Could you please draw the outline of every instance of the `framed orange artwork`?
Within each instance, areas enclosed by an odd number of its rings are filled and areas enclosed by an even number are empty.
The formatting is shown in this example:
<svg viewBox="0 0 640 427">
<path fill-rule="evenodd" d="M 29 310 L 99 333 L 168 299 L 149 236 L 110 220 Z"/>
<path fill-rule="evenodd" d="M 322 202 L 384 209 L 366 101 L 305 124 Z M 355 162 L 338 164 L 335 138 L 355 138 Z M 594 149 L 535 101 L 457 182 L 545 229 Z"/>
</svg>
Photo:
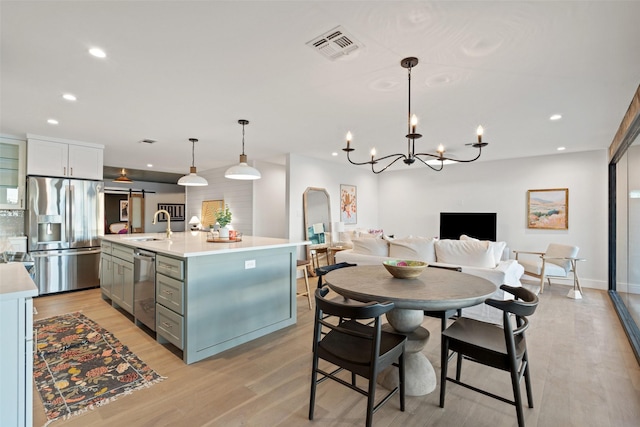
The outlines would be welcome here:
<svg viewBox="0 0 640 427">
<path fill-rule="evenodd" d="M 352 185 L 344 185 L 340 184 L 340 220 L 345 224 L 357 224 L 357 190 L 356 186 Z"/>
</svg>

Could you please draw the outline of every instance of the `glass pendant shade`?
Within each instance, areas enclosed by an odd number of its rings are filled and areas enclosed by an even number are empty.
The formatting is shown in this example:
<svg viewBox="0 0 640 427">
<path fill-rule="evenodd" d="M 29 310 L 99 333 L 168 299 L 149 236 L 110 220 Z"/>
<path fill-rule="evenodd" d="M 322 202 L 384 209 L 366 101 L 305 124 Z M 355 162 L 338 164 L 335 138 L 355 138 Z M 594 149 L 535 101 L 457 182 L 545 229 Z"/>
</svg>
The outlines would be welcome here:
<svg viewBox="0 0 640 427">
<path fill-rule="evenodd" d="M 194 138 L 191 138 L 188 140 L 192 142 L 192 165 L 190 168 L 190 173 L 180 178 L 177 183 L 178 185 L 187 186 L 207 186 L 208 184 L 207 180 L 202 177 L 197 175 L 196 171 L 196 167 L 194 165 L 195 156 L 194 155 L 194 145 L 198 140 Z"/>
</svg>

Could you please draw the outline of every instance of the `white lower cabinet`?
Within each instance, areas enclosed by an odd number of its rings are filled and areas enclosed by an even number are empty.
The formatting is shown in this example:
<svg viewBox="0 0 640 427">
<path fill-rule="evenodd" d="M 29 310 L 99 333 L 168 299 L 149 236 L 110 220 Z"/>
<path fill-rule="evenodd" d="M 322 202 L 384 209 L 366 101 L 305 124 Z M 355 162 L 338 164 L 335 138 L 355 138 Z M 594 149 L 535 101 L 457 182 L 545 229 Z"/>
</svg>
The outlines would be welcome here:
<svg viewBox="0 0 640 427">
<path fill-rule="evenodd" d="M 105 297 L 111 299 L 111 293 L 113 281 L 113 262 L 111 253 L 112 249 L 112 246 L 110 242 L 102 242 L 101 248 L 100 269 L 100 285 L 102 293 Z"/>
<path fill-rule="evenodd" d="M 184 266 L 184 260 L 158 255 L 156 258 L 156 329 L 158 341 L 163 342 L 163 339 L 171 343 L 180 349 L 184 349 Z"/>
<path fill-rule="evenodd" d="M 33 353 L 34 349 L 33 336 L 33 307 L 32 296 L 37 296 L 37 288 L 21 263 L 12 263 L 8 264 L 0 264 L 0 274 L 3 278 L 0 284 L 0 424 L 4 427 L 32 427 L 33 385 Z M 16 289 L 16 284 L 21 285 L 25 284 L 24 289 Z M 11 290 L 4 289 L 7 283 L 11 283 Z"/>
<path fill-rule="evenodd" d="M 111 299 L 114 304 L 120 307 L 132 315 L 134 311 L 133 305 L 134 301 L 134 283 L 133 260 L 133 248 L 114 244 L 112 247 L 112 257 L 113 277 L 111 287 Z"/>
</svg>

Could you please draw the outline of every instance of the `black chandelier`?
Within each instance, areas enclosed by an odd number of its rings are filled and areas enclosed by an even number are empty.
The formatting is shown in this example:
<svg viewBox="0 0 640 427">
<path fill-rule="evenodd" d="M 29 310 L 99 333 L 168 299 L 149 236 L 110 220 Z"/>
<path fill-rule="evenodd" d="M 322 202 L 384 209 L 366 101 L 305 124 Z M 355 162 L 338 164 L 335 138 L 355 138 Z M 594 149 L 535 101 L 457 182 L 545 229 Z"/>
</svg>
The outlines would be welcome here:
<svg viewBox="0 0 640 427">
<path fill-rule="evenodd" d="M 371 150 L 371 160 L 363 162 L 353 162 L 350 157 L 350 152 L 355 150 L 350 147 L 352 137 L 351 132 L 348 132 L 346 137 L 347 143 L 346 148 L 342 148 L 347 154 L 347 158 L 350 163 L 356 165 L 363 165 L 370 164 L 372 171 L 377 174 L 384 171 L 400 159 L 402 159 L 405 164 L 410 165 L 418 160 L 430 168 L 436 171 L 442 170 L 445 162 L 458 163 L 456 162 L 468 163 L 477 160 L 481 155 L 481 148 L 489 144 L 482 141 L 483 130 L 482 126 L 478 126 L 477 131 L 477 142 L 466 144 L 479 149 L 476 158 L 466 160 L 456 159 L 444 155 L 445 151 L 441 143 L 435 153 L 415 153 L 415 140 L 423 136 L 416 132 L 417 122 L 417 118 L 415 114 L 411 115 L 411 71 L 418 63 L 418 58 L 413 57 L 403 58 L 400 64 L 404 68 L 408 69 L 408 132 L 406 136 L 407 140 L 407 154 L 398 153 L 376 158 L 376 153 L 375 148 Z M 387 159 L 391 160 L 386 166 L 379 170 L 374 169 L 376 164 Z M 436 161 L 437 166 L 430 165 L 427 160 Z M 425 161 L 421 156 L 426 157 Z"/>
</svg>

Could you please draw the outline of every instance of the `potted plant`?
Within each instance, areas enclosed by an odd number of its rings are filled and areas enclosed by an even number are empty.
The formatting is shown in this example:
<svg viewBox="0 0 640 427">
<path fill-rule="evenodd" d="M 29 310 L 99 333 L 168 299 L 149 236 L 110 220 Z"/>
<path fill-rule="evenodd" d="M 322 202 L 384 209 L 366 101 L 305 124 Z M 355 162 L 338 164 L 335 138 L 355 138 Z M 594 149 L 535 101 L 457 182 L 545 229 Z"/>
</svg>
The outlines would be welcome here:
<svg viewBox="0 0 640 427">
<path fill-rule="evenodd" d="M 232 218 L 232 214 L 229 209 L 228 205 L 224 205 L 226 206 L 217 210 L 215 214 L 216 220 L 220 227 L 219 231 L 220 233 L 220 238 L 229 238 L 229 230 L 226 226 L 231 222 Z"/>
</svg>

